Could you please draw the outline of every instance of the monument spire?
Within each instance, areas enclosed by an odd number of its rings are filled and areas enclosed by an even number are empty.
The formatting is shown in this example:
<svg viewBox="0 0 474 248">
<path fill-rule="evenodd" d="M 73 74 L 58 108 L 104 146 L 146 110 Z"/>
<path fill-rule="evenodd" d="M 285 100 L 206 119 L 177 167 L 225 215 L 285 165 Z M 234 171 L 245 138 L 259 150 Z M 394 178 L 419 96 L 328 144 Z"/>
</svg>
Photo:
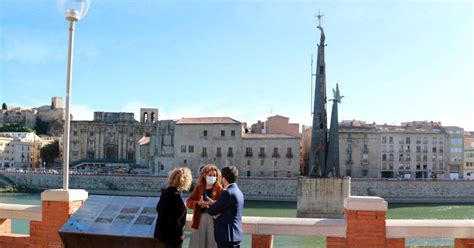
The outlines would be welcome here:
<svg viewBox="0 0 474 248">
<path fill-rule="evenodd" d="M 339 143 L 338 134 L 339 130 L 338 113 L 338 105 L 343 97 L 340 94 L 338 84 L 336 84 L 336 89 L 333 89 L 334 98 L 332 99 L 333 103 L 331 115 L 331 121 L 329 134 L 328 155 L 327 163 L 325 175 L 333 174 L 331 176 L 340 177 L 339 150 Z"/>
<path fill-rule="evenodd" d="M 325 54 L 325 36 L 324 31 L 321 25 L 321 19 L 323 15 L 319 13 L 317 16 L 319 25 L 316 27 L 321 31 L 320 42 L 318 46 L 317 65 L 316 70 L 315 89 L 314 96 L 315 98 L 313 108 L 313 114 L 312 133 L 311 146 L 308 170 L 308 176 L 317 177 L 326 177 L 325 173 L 327 148 L 327 117 L 326 104 L 327 100 L 326 95 L 326 77 Z"/>
</svg>

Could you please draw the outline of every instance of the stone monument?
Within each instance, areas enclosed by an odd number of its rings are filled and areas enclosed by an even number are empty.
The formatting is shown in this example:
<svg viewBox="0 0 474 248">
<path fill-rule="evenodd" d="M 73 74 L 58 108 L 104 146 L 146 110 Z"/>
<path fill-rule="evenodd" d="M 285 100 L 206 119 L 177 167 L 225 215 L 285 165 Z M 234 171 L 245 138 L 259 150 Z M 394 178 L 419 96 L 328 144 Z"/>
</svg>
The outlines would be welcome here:
<svg viewBox="0 0 474 248">
<path fill-rule="evenodd" d="M 340 174 L 339 159 L 338 124 L 338 105 L 341 101 L 342 97 L 340 93 L 338 85 L 333 90 L 334 95 L 332 111 L 330 129 L 328 134 L 326 103 L 327 103 L 326 90 L 325 37 L 324 31 L 321 25 L 322 14 L 317 14 L 319 25 L 316 27 L 321 31 L 320 42 L 318 49 L 317 65 L 315 78 L 316 82 L 313 110 L 313 119 L 310 154 L 308 168 L 306 176 L 298 178 L 297 217 L 328 217 L 332 218 L 343 217 L 343 205 L 344 199 L 350 195 L 350 178 L 342 178 Z"/>
</svg>

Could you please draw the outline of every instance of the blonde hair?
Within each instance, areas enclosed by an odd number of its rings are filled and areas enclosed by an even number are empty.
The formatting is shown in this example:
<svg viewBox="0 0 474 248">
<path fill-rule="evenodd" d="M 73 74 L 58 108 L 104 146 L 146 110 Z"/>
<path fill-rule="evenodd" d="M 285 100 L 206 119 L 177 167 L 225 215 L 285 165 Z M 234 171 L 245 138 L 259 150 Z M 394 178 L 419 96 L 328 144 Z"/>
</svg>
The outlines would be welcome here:
<svg viewBox="0 0 474 248">
<path fill-rule="evenodd" d="M 189 168 L 185 167 L 180 167 L 182 168 L 176 168 L 169 172 L 168 182 L 169 186 L 170 187 L 174 187 L 178 188 L 179 191 L 189 190 L 190 187 L 192 182 L 192 176 L 191 171 Z"/>
<path fill-rule="evenodd" d="M 217 178 L 216 179 L 216 184 L 220 184 L 221 180 L 222 177 L 221 172 L 217 166 L 213 164 L 207 164 L 201 169 L 199 179 L 198 177 L 197 184 L 200 185 L 205 185 L 206 183 L 206 175 L 211 171 L 216 171 Z"/>
</svg>

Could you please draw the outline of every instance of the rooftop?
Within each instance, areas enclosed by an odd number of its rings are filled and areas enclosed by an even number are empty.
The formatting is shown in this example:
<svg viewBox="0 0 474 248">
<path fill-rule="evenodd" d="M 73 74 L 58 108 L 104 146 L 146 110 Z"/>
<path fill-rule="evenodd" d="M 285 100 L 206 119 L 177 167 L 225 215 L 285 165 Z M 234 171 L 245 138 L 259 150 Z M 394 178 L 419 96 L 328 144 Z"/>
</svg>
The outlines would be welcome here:
<svg viewBox="0 0 474 248">
<path fill-rule="evenodd" d="M 197 118 L 183 118 L 179 120 L 178 120 L 176 124 L 181 125 L 190 125 L 209 124 L 238 124 L 242 123 L 238 121 L 229 117 L 201 117 Z"/>
<path fill-rule="evenodd" d="M 242 134 L 242 138 L 247 139 L 267 139 L 271 138 L 278 139 L 297 139 L 298 137 L 288 135 L 280 134 L 262 134 L 252 133 Z"/>
</svg>

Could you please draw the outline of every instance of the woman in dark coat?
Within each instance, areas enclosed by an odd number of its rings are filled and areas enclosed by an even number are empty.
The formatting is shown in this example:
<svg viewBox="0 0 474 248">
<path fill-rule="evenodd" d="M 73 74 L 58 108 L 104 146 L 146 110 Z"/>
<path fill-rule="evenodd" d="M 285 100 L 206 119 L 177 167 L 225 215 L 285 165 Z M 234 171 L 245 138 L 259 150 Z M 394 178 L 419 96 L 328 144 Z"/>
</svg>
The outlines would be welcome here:
<svg viewBox="0 0 474 248">
<path fill-rule="evenodd" d="M 176 168 L 170 172 L 168 180 L 169 186 L 162 193 L 156 208 L 158 215 L 157 223 L 155 228 L 154 237 L 157 238 L 164 243 L 166 248 L 180 248 L 184 239 L 184 228 L 186 221 L 186 207 L 181 196 L 183 191 L 189 189 L 192 181 L 191 171 L 187 168 Z"/>
</svg>

